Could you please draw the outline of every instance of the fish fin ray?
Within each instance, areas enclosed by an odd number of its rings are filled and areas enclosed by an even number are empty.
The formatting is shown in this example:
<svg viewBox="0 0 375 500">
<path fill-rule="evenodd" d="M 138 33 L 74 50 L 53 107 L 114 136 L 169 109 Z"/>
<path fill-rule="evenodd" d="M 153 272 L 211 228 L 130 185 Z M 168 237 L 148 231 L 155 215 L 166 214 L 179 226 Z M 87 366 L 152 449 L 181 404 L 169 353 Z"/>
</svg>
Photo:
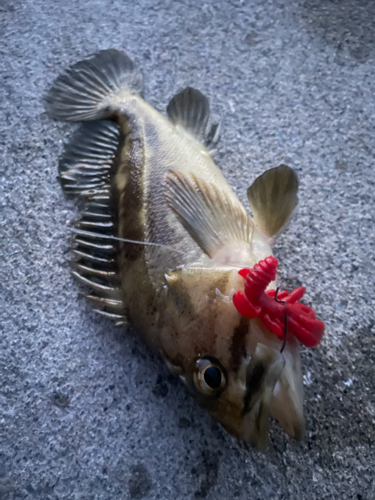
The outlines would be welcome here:
<svg viewBox="0 0 375 500">
<path fill-rule="evenodd" d="M 94 304 L 102 307 L 106 307 L 116 311 L 122 311 L 123 309 L 123 304 L 121 300 L 111 299 L 105 298 L 90 294 L 87 294 L 84 296 Z"/>
<path fill-rule="evenodd" d="M 179 172 L 173 171 L 166 176 L 166 195 L 167 203 L 174 212 L 183 226 L 206 254 L 211 258 L 228 243 L 234 241 L 242 241 L 250 244 L 253 230 L 253 223 L 251 218 L 240 204 L 235 205 L 225 193 L 219 191 L 213 184 L 208 183 L 193 175 L 188 177 Z"/>
<path fill-rule="evenodd" d="M 220 123 L 212 123 L 210 117 L 210 110 L 208 98 L 198 90 L 187 86 L 183 91 L 173 97 L 167 107 L 167 113 L 170 120 L 174 125 L 180 125 L 185 129 L 199 141 L 209 150 L 213 150 L 216 146 L 220 138 Z"/>
<path fill-rule="evenodd" d="M 107 318 L 111 319 L 115 321 L 116 326 L 118 326 L 126 324 L 126 319 L 120 314 L 118 314 L 100 309 L 94 308 L 94 311 Z"/>
<path fill-rule="evenodd" d="M 266 171 L 256 179 L 247 191 L 248 199 L 254 215 L 254 222 L 265 235 L 275 239 L 290 218 L 298 203 L 297 193 L 298 189 L 298 179 L 294 170 L 284 164 L 280 166 Z"/>
<path fill-rule="evenodd" d="M 73 246 L 72 250 L 74 257 L 70 262 L 72 273 L 78 281 L 88 289 L 89 293 L 85 294 L 95 307 L 95 311 L 112 319 L 117 323 L 126 324 L 126 313 L 121 290 L 121 283 L 118 271 L 117 252 L 116 242 L 112 238 L 115 228 L 109 198 L 104 202 L 96 204 L 98 193 L 102 198 L 109 193 L 109 188 L 104 188 L 100 190 L 92 190 L 85 193 L 81 198 L 85 204 L 79 219 L 73 223 Z"/>
<path fill-rule="evenodd" d="M 51 118 L 64 121 L 80 121 L 104 119 L 109 117 L 114 113 L 110 106 L 115 106 L 119 103 L 125 91 L 140 94 L 143 88 L 143 78 L 138 68 L 124 52 L 113 49 L 107 49 L 99 52 L 73 65 L 56 79 L 44 98 L 46 111 Z"/>
<path fill-rule="evenodd" d="M 84 123 L 74 135 L 71 141 L 67 144 L 59 162 L 59 176 L 64 193 L 74 196 L 81 196 L 91 190 L 104 188 L 109 184 L 111 171 L 120 138 L 119 126 L 114 122 L 102 120 L 89 123 Z"/>
</svg>

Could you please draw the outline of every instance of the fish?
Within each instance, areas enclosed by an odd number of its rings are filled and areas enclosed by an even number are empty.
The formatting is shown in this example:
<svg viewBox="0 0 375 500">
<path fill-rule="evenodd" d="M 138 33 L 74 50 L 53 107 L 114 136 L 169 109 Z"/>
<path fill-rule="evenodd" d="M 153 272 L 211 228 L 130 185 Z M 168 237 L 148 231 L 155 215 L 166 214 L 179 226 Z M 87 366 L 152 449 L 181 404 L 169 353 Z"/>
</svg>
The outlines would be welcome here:
<svg viewBox="0 0 375 500">
<path fill-rule="evenodd" d="M 310 347 L 319 344 L 325 325 L 316 319 L 312 309 L 296 301 L 303 295 L 304 290 L 289 293 L 277 290 L 276 277 L 278 261 L 272 255 L 272 245 L 289 221 L 298 202 L 298 177 L 292 168 L 283 165 L 267 170 L 252 183 L 248 190 L 248 197 L 253 216 L 248 213 L 214 162 L 214 153 L 221 135 L 221 124 L 211 119 L 209 101 L 198 89 L 187 87 L 171 98 L 164 116 L 143 99 L 143 77 L 137 65 L 121 50 L 107 48 L 73 65 L 58 76 L 44 96 L 45 110 L 52 119 L 71 122 L 83 122 L 65 148 L 59 162 L 59 177 L 64 192 L 79 201 L 81 212 L 73 227 L 72 273 L 87 291 L 86 295 L 97 312 L 113 320 L 116 325 L 132 326 L 156 354 L 162 357 L 171 373 L 179 377 L 197 402 L 230 433 L 240 439 L 264 449 L 268 441 L 270 416 L 274 417 L 290 437 L 300 440 L 304 435 L 303 390 L 299 339 Z"/>
</svg>

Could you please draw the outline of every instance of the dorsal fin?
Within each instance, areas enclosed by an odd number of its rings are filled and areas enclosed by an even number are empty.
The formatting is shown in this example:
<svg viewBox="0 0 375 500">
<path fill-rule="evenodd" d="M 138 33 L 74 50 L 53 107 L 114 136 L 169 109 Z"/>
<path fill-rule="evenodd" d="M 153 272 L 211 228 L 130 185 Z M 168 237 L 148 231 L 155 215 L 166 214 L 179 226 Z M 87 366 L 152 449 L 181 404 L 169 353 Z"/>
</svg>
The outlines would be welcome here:
<svg viewBox="0 0 375 500">
<path fill-rule="evenodd" d="M 81 198 L 85 203 L 85 208 L 82 212 L 80 219 L 74 223 L 74 242 L 73 251 L 75 258 L 71 263 L 73 274 L 82 284 L 88 287 L 90 292 L 85 296 L 98 307 L 93 310 L 116 321 L 118 325 L 126 323 L 125 313 L 120 286 L 121 286 L 117 265 L 117 253 L 116 242 L 112 239 L 114 224 L 111 213 L 111 199 L 109 186 L 102 189 L 87 191 L 81 194 Z"/>
<path fill-rule="evenodd" d="M 210 111 L 209 102 L 206 96 L 199 91 L 191 87 L 186 87 L 185 89 L 173 97 L 169 103 L 167 109 L 167 113 L 169 118 L 174 125 L 179 125 L 185 129 L 199 141 L 209 150 L 214 149 L 220 138 L 220 128 L 219 124 L 212 124 L 210 118 Z"/>
<path fill-rule="evenodd" d="M 176 214 L 181 223 L 206 254 L 212 258 L 227 244 L 235 241 L 240 242 L 250 243 L 253 230 L 253 221 L 240 204 L 234 204 L 224 192 L 220 192 L 214 185 L 206 182 L 192 174 L 188 177 L 177 171 L 171 171 L 166 178 L 166 196 L 168 204 Z"/>
<path fill-rule="evenodd" d="M 119 140 L 119 128 L 116 123 L 108 121 L 96 121 L 94 122 L 84 123 L 74 135 L 72 139 L 65 148 L 64 152 L 59 161 L 59 170 L 60 178 L 64 191 L 68 194 L 75 195 L 79 195 L 88 190 L 101 188 L 108 183 L 112 162 L 118 146 Z"/>
<path fill-rule="evenodd" d="M 73 251 L 75 258 L 71 263 L 73 274 L 79 282 L 88 287 L 90 291 L 86 296 L 96 305 L 95 311 L 114 320 L 119 324 L 124 324 L 125 316 L 118 274 L 116 245 L 113 239 L 115 227 L 112 212 L 112 204 L 110 186 L 113 169 L 113 162 L 118 145 L 120 135 L 118 125 L 109 121 L 97 121 L 90 123 L 84 123 L 73 137 L 66 147 L 59 163 L 59 173 L 63 189 L 68 194 L 78 197 L 83 206 L 79 220 L 74 223 L 74 240 Z"/>
<path fill-rule="evenodd" d="M 247 191 L 248 199 L 254 215 L 254 222 L 266 236 L 275 238 L 289 219 L 298 202 L 297 194 L 298 188 L 298 179 L 296 174 L 293 169 L 285 165 L 281 165 L 265 172 L 257 178 Z"/>
</svg>

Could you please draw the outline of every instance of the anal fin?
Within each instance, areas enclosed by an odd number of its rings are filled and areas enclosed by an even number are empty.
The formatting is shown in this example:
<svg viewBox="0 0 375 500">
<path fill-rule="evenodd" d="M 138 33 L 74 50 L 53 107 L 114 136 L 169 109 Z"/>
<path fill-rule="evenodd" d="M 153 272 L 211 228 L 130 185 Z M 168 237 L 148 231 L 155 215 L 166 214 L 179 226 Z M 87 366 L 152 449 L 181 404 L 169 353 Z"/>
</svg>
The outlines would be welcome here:
<svg viewBox="0 0 375 500">
<path fill-rule="evenodd" d="M 170 120 L 173 124 L 178 125 L 182 127 L 199 141 L 209 150 L 214 149 L 220 138 L 220 123 L 212 124 L 210 117 L 210 111 L 209 102 L 206 96 L 202 94 L 199 90 L 188 87 L 173 97 L 169 103 L 167 109 L 167 113 Z"/>
</svg>

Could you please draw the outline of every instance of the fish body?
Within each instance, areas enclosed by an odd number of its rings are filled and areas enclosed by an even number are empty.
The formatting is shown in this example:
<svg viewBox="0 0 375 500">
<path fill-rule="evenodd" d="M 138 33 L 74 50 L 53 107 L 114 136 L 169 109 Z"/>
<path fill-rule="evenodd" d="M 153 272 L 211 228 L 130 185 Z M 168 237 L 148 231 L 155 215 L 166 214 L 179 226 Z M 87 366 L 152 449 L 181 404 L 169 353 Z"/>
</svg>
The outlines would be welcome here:
<svg viewBox="0 0 375 500">
<path fill-rule="evenodd" d="M 233 304 L 233 295 L 244 288 L 244 279 L 238 272 L 241 268 L 251 267 L 271 255 L 271 240 L 282 228 L 296 205 L 297 180 L 293 171 L 284 165 L 269 171 L 255 181 L 247 193 L 255 216 L 251 218 L 213 161 L 212 150 L 219 138 L 219 126 L 211 122 L 207 97 L 189 86 L 171 100 L 165 117 L 142 99 L 142 74 L 123 52 L 110 49 L 77 64 L 57 78 L 46 97 L 46 111 L 55 119 L 85 122 L 66 149 L 60 161 L 60 178 L 65 191 L 78 197 L 83 205 L 81 217 L 75 228 L 73 274 L 91 289 L 88 298 L 98 306 L 98 311 L 120 323 L 130 322 L 155 352 L 162 356 L 171 372 L 179 376 L 197 401 L 230 432 L 238 437 L 264 446 L 267 438 L 269 413 L 276 417 L 289 435 L 300 439 L 304 431 L 302 381 L 298 341 L 291 335 L 283 342 L 268 329 L 261 320 L 241 315 Z M 276 288 L 272 279 L 267 288 Z"/>
</svg>

